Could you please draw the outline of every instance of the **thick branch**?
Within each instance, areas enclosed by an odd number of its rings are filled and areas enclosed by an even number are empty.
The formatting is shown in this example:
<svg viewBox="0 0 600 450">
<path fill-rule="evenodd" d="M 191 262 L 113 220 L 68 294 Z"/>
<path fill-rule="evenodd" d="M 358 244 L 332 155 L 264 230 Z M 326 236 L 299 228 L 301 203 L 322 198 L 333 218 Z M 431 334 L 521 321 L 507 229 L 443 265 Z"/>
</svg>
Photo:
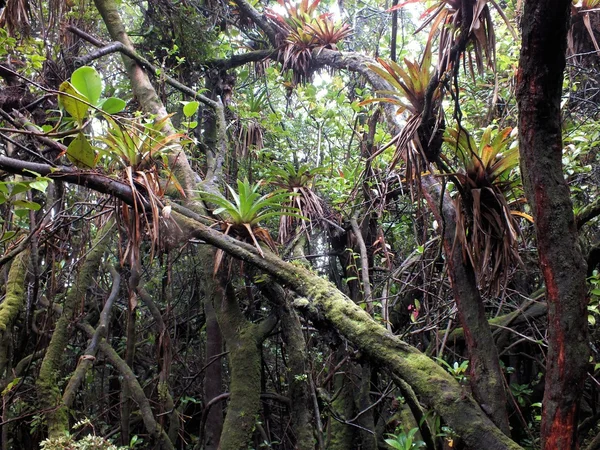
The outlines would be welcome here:
<svg viewBox="0 0 600 450">
<path fill-rule="evenodd" d="M 146 429 L 152 438 L 161 442 L 162 446 L 165 450 L 174 450 L 174 446 L 161 426 L 157 423 L 151 408 L 150 403 L 143 390 L 143 389 L 132 370 L 105 339 L 102 339 L 99 344 L 100 349 L 105 356 L 121 375 L 130 388 L 132 397 L 138 406 Z M 77 326 L 87 333 L 90 338 L 92 338 L 95 330 L 90 324 L 82 323 Z"/>
<path fill-rule="evenodd" d="M 465 441 L 472 448 L 500 449 L 516 449 L 520 447 L 503 434 L 487 417 L 477 404 L 445 370 L 413 347 L 400 340 L 374 321 L 368 314 L 325 280 L 301 268 L 285 262 L 267 251 L 263 258 L 253 246 L 236 240 L 213 229 L 177 213 L 172 213 L 182 229 L 192 236 L 198 238 L 262 269 L 306 299 L 294 302 L 296 307 L 311 315 L 315 319 L 328 323 L 373 359 L 385 365 L 409 384 L 423 401 L 432 406 Z"/>
<path fill-rule="evenodd" d="M 250 3 L 245 0 L 234 0 L 235 4 L 237 5 L 241 12 L 250 18 L 258 27 L 262 29 L 267 36 L 271 44 L 275 47 L 277 47 L 277 37 L 276 32 L 271 25 L 264 15 L 258 12 Z"/>
<path fill-rule="evenodd" d="M 76 169 L 64 166 L 60 167 L 53 167 L 49 165 L 20 160 L 0 155 L 0 169 L 12 173 L 28 177 L 32 177 L 36 173 L 54 179 L 87 187 L 95 191 L 115 196 L 130 205 L 134 205 L 134 196 L 130 186 L 116 179 L 94 172 L 83 172 Z"/>
</svg>

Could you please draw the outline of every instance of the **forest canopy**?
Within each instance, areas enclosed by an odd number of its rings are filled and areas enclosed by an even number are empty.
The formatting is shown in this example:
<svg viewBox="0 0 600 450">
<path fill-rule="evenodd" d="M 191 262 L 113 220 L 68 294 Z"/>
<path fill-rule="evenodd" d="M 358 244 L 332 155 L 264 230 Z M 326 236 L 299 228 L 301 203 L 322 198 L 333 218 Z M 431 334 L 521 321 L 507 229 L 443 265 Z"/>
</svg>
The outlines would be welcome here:
<svg viewBox="0 0 600 450">
<path fill-rule="evenodd" d="M 545 449 L 600 449 L 600 336 L 600 243 L 599 108 L 600 14 L 597 0 L 419 0 L 375 2 L 368 0 L 144 0 L 0 0 L 0 277 L 0 449 L 200 449 L 204 450 Z"/>
</svg>

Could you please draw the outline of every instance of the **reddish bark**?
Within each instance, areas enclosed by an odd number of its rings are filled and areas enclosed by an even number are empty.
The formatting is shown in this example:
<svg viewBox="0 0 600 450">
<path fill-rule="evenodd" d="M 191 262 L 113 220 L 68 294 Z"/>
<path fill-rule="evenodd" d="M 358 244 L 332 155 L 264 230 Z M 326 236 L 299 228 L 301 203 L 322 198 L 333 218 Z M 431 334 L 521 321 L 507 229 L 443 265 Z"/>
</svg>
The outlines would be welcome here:
<svg viewBox="0 0 600 450">
<path fill-rule="evenodd" d="M 577 243 L 577 230 L 568 187 L 563 174 L 560 106 L 565 58 L 567 28 L 571 4 L 570 0 L 528 0 L 525 5 L 523 20 L 523 36 L 517 89 L 522 176 L 535 221 L 540 263 L 546 284 L 548 307 L 548 349 L 541 435 L 543 449 L 566 449 L 577 448 L 576 428 L 579 403 L 589 355 L 587 333 L 586 294 L 586 266 Z"/>
</svg>

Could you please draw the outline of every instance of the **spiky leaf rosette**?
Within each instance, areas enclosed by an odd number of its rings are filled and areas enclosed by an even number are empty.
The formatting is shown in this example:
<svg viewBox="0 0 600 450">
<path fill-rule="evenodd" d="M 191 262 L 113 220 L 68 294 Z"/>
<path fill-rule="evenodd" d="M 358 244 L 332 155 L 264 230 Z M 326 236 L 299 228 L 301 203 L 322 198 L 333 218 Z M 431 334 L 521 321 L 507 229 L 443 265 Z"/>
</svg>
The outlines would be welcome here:
<svg viewBox="0 0 600 450">
<path fill-rule="evenodd" d="M 259 226 L 259 222 L 284 215 L 289 215 L 302 218 L 296 208 L 284 206 L 292 194 L 283 190 L 279 190 L 263 195 L 259 194 L 260 182 L 253 184 L 246 180 L 237 180 L 237 192 L 227 184 L 227 188 L 233 200 L 231 201 L 224 197 L 213 193 L 201 192 L 201 196 L 203 200 L 217 206 L 213 211 L 213 215 L 223 215 L 224 219 L 218 222 L 222 230 L 225 234 L 233 236 L 241 240 L 252 242 L 260 253 L 263 254 L 258 241 L 262 241 L 275 251 L 275 244 L 267 230 Z M 223 252 L 218 250 L 215 267 L 216 273 L 223 257 Z"/>
<path fill-rule="evenodd" d="M 497 132 L 493 135 L 491 127 L 485 129 L 478 145 L 470 134 L 464 128 L 446 129 L 445 141 L 456 155 L 463 168 L 454 176 L 459 182 L 460 194 L 456 197 L 457 213 L 456 234 L 477 274 L 480 286 L 497 294 L 506 283 L 512 267 L 521 262 L 518 252 L 517 241 L 520 231 L 516 216 L 532 218 L 521 212 L 511 210 L 509 203 L 515 182 L 512 171 L 518 164 L 518 148 L 511 145 L 511 128 L 506 128 Z"/>
<path fill-rule="evenodd" d="M 308 235 L 312 228 L 313 222 L 318 221 L 324 217 L 324 211 L 322 205 L 322 201 L 314 191 L 312 185 L 315 176 L 322 172 L 322 168 L 311 168 L 305 164 L 301 164 L 297 167 L 289 161 L 282 166 L 274 166 L 271 170 L 270 182 L 291 194 L 286 202 L 285 206 L 295 208 L 301 216 L 308 220 L 301 219 L 295 216 L 283 215 L 280 218 L 279 229 L 279 242 L 284 243 L 291 238 L 296 226 L 299 226 L 301 231 Z"/>
<path fill-rule="evenodd" d="M 281 14 L 273 10 L 266 10 L 267 16 L 278 31 L 280 43 L 279 48 L 279 56 L 282 61 L 283 70 L 291 70 L 293 74 L 292 81 L 293 85 L 309 82 L 312 76 L 313 68 L 311 64 L 313 51 L 326 48 L 333 49 L 337 43 L 349 35 L 352 29 L 346 24 L 338 24 L 334 22 L 330 13 L 326 13 L 318 15 L 316 11 L 321 0 L 315 0 L 311 2 L 307 0 L 302 0 L 297 4 L 287 0 L 278 0 L 279 4 L 285 9 L 285 13 Z"/>
<path fill-rule="evenodd" d="M 401 160 L 405 160 L 407 164 L 407 178 L 419 175 L 422 169 L 421 156 L 424 161 L 434 162 L 441 148 L 444 124 L 439 111 L 442 96 L 439 86 L 431 86 L 435 71 L 431 65 L 432 56 L 430 45 L 427 45 L 420 62 L 404 59 L 405 69 L 395 62 L 378 59 L 379 65 L 368 65 L 370 69 L 382 78 L 390 85 L 390 89 L 377 91 L 378 97 L 361 102 L 361 105 L 377 102 L 389 103 L 397 107 L 397 114 L 408 113 L 405 126 L 401 130 L 385 148 L 394 144 L 397 148 L 390 164 L 390 169 L 394 168 Z M 431 107 L 425 123 L 422 118 L 429 100 Z"/>
</svg>

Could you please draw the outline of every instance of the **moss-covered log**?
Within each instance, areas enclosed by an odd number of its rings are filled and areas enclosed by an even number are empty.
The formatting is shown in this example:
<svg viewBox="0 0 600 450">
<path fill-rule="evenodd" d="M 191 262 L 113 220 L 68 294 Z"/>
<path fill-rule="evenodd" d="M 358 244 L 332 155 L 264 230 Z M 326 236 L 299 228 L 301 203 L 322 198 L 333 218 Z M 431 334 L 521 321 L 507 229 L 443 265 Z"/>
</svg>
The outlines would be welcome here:
<svg viewBox="0 0 600 450">
<path fill-rule="evenodd" d="M 238 241 L 204 225 L 200 222 L 178 213 L 172 214 L 184 231 L 260 268 L 306 299 L 295 301 L 295 306 L 315 319 L 328 323 L 342 335 L 373 359 L 389 368 L 410 385 L 421 400 L 434 408 L 468 445 L 474 448 L 484 448 L 492 450 L 521 448 L 498 429 L 465 390 L 440 366 L 421 352 L 399 339 L 373 320 L 369 315 L 326 280 L 304 269 L 285 262 L 266 251 L 263 258 L 253 246 Z"/>
<path fill-rule="evenodd" d="M 92 279 L 110 242 L 110 234 L 113 223 L 111 219 L 98 232 L 90 250 L 84 260 L 74 285 L 68 293 L 65 299 L 62 313 L 57 322 L 40 369 L 40 373 L 36 385 L 38 392 L 40 407 L 46 411 L 45 417 L 50 438 L 57 438 L 63 436 L 68 430 L 68 410 L 64 407 L 58 407 L 61 403 L 61 394 L 57 385 L 64 359 L 64 354 L 70 335 L 69 326 L 72 320 L 76 306 L 82 302 L 86 295 L 87 289 L 92 283 Z"/>
</svg>

